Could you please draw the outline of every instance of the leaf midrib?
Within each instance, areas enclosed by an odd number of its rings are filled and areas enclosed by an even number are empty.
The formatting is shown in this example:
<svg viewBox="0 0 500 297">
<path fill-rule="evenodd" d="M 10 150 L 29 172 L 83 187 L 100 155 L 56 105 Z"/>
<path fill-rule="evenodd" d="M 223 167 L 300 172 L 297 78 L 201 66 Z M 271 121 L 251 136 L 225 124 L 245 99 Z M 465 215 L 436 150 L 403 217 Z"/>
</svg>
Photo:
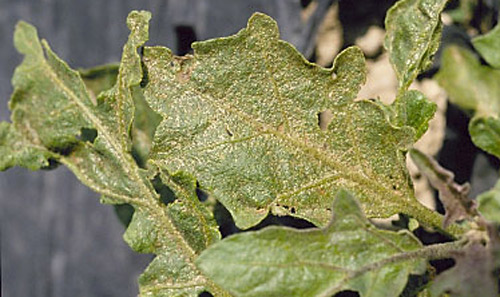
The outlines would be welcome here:
<svg viewBox="0 0 500 297">
<path fill-rule="evenodd" d="M 233 113 L 246 123 L 252 126 L 260 135 L 253 135 L 241 138 L 242 142 L 247 138 L 252 138 L 256 136 L 260 136 L 266 134 L 271 134 L 294 145 L 302 150 L 305 154 L 311 156 L 317 160 L 323 162 L 339 172 L 339 176 L 356 182 L 356 183 L 372 190 L 374 194 L 384 193 L 389 195 L 394 199 L 399 199 L 404 198 L 404 195 L 398 195 L 374 181 L 378 179 L 375 177 L 366 177 L 362 174 L 356 171 L 348 171 L 349 168 L 339 162 L 335 161 L 335 157 L 330 153 L 315 146 L 305 144 L 304 142 L 300 141 L 298 136 L 291 135 L 291 132 L 286 134 L 274 128 L 254 119 L 250 116 L 234 107 L 227 104 L 224 99 L 227 97 L 218 98 L 211 93 L 209 97 L 204 93 L 200 92 L 196 87 L 189 90 L 194 92 L 206 102 L 213 104 L 229 113 Z M 224 145 L 232 141 L 225 141 L 215 144 L 210 144 L 205 148 L 212 148 L 216 145 Z M 165 155 L 169 156 L 169 152 L 156 152 L 157 156 Z M 281 194 L 277 194 L 272 203 L 275 203 Z M 321 178 L 320 180 L 328 179 L 329 175 Z M 184 89 L 176 87 L 179 91 Z M 300 188 L 293 191 L 299 192 Z M 229 94 L 229 90 L 225 93 Z"/>
<path fill-rule="evenodd" d="M 165 230 L 176 237 L 181 248 L 189 261 L 187 263 L 191 266 L 194 271 L 198 271 L 198 274 L 204 281 L 205 286 L 224 293 L 220 288 L 204 276 L 194 263 L 194 258 L 197 256 L 195 252 L 177 229 L 171 220 L 163 211 L 163 207 L 159 207 L 159 199 L 155 194 L 148 190 L 148 188 L 143 182 L 138 171 L 138 166 L 131 164 L 131 160 L 124 154 L 118 144 L 114 142 L 110 132 L 105 127 L 98 118 L 94 116 L 90 110 L 80 100 L 76 94 L 72 91 L 57 77 L 52 68 L 44 58 L 42 66 L 47 69 L 47 72 L 54 83 L 83 111 L 88 120 L 93 123 L 98 131 L 100 137 L 104 138 L 112 149 L 111 152 L 118 160 L 120 165 L 124 171 L 141 189 L 141 191 L 150 201 L 135 205 L 146 208 L 151 214 L 155 214 L 159 221 L 163 221 L 162 228 L 155 226 L 160 230 Z M 142 200 L 136 198 L 130 197 L 135 200 Z M 67 163 L 70 161 L 66 159 Z M 71 166 L 75 169 L 77 167 Z"/>
<path fill-rule="evenodd" d="M 142 205 L 147 207 L 149 211 L 159 214 L 164 221 L 168 222 L 167 227 L 174 226 L 171 220 L 164 215 L 158 209 L 158 196 L 148 190 L 148 187 L 143 182 L 138 171 L 138 166 L 131 164 L 133 162 L 123 152 L 119 144 L 115 142 L 109 131 L 101 122 L 87 107 L 83 102 L 81 102 L 77 95 L 72 91 L 59 79 L 45 59 L 44 58 L 43 62 L 48 71 L 47 72 L 52 80 L 62 91 L 68 95 L 72 100 L 84 113 L 87 118 L 95 127 L 99 133 L 98 137 L 102 137 L 107 142 L 111 148 L 111 152 L 118 160 L 119 164 L 127 175 L 137 184 L 139 185 L 143 194 L 149 199 L 149 203 Z M 188 254 L 195 254 L 189 245 L 178 232 L 172 232 L 179 237 L 190 251 Z"/>
</svg>

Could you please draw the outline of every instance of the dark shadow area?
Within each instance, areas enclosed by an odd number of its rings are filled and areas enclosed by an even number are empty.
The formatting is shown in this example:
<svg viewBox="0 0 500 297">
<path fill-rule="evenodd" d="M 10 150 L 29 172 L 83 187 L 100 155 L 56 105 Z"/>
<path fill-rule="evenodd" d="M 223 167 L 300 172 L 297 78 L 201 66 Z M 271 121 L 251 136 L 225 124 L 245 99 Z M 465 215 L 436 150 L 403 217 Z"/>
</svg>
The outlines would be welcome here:
<svg viewBox="0 0 500 297">
<path fill-rule="evenodd" d="M 81 131 L 80 137 L 79 137 L 81 141 L 89 142 L 90 143 L 94 143 L 95 139 L 96 139 L 98 134 L 96 129 L 82 128 Z"/>
<path fill-rule="evenodd" d="M 301 6 L 303 8 L 305 8 L 309 6 L 313 0 L 300 0 Z"/>
<path fill-rule="evenodd" d="M 53 159 L 48 159 L 49 164 L 47 164 L 49 165 L 41 168 L 43 170 L 48 170 L 46 171 L 52 170 L 57 168 L 60 164 L 59 162 Z"/>
<path fill-rule="evenodd" d="M 430 232 L 421 227 L 420 227 L 413 231 L 413 234 L 425 245 L 433 245 L 431 244 L 450 242 L 454 240 L 450 237 L 441 233 L 437 232 Z"/>
<path fill-rule="evenodd" d="M 181 25 L 175 27 L 175 31 L 177 39 L 177 52 L 176 50 L 177 55 L 185 55 L 191 53 L 192 53 L 191 44 L 197 40 L 196 35 L 194 29 L 190 26 L 185 26 Z"/>
<path fill-rule="evenodd" d="M 143 63 L 144 46 L 140 48 L 139 52 L 141 60 L 141 67 L 143 75 L 143 76 L 139 85 L 140 85 L 141 88 L 145 88 L 147 85 L 149 81 L 149 73 L 147 68 L 144 62 Z"/>
<path fill-rule="evenodd" d="M 130 223 L 135 210 L 130 204 L 119 204 L 117 205 L 113 205 L 116 214 L 121 223 L 126 227 L 128 227 Z"/>
<path fill-rule="evenodd" d="M 337 293 L 332 296 L 333 297 L 360 297 L 359 293 L 358 293 L 354 291 L 346 290 Z"/>
<path fill-rule="evenodd" d="M 232 234 L 249 231 L 254 231 L 262 229 L 268 226 L 286 226 L 299 229 L 303 229 L 316 228 L 314 224 L 302 219 L 290 216 L 277 216 L 270 214 L 267 215 L 265 219 L 255 226 L 246 230 L 239 229 L 235 224 L 234 220 L 229 212 L 221 203 L 217 202 L 214 209 L 214 216 L 219 226 L 219 230 L 223 238 L 228 236 Z"/>
<path fill-rule="evenodd" d="M 318 228 L 310 222 L 303 219 L 298 218 L 290 216 L 279 216 L 268 214 L 265 219 L 255 226 L 247 230 L 250 231 L 254 231 L 262 229 L 269 226 L 286 226 L 298 229 L 305 229 Z M 294 208 L 291 208 L 290 212 L 295 213 Z"/>
<path fill-rule="evenodd" d="M 213 295 L 208 292 L 205 291 L 201 293 L 197 296 L 200 297 L 214 297 Z"/>
<path fill-rule="evenodd" d="M 456 182 L 461 184 L 471 180 L 472 170 L 476 154 L 478 150 L 472 142 L 468 130 L 469 116 L 463 111 L 453 104 L 448 104 L 446 115 L 446 121 L 447 123 L 445 137 L 442 147 L 437 157 L 437 160 L 441 166 L 454 173 Z M 444 213 L 444 209 L 440 201 L 438 199 L 437 211 L 442 214 Z"/>
<path fill-rule="evenodd" d="M 199 182 L 196 182 L 196 192 L 197 198 L 198 198 L 200 202 L 205 202 L 208 198 L 209 195 L 204 191 L 200 188 L 200 186 Z"/>
<path fill-rule="evenodd" d="M 417 297 L 419 292 L 425 287 L 430 280 L 429 274 L 427 272 L 423 275 L 409 275 L 407 283 L 403 291 L 400 295 L 400 297 Z"/>
<path fill-rule="evenodd" d="M 428 261 L 435 270 L 436 274 L 440 274 L 442 272 L 451 268 L 455 265 L 455 260 L 451 258 L 447 259 L 443 259 L 435 260 Z"/>
<path fill-rule="evenodd" d="M 237 227 L 236 226 L 234 221 L 231 215 L 227 209 L 219 202 L 217 202 L 214 208 L 214 217 L 219 227 L 219 231 L 220 231 L 223 238 L 229 236 L 229 235 L 241 232 L 241 230 Z"/>
<path fill-rule="evenodd" d="M 153 179 L 152 183 L 156 191 L 160 196 L 161 202 L 167 205 L 175 201 L 176 198 L 174 192 L 167 186 L 162 182 L 160 177 L 158 175 Z"/>
<path fill-rule="evenodd" d="M 345 48 L 354 44 L 356 39 L 357 38 L 365 34 L 370 26 L 375 25 L 382 27 L 384 27 L 384 21 L 387 10 L 397 1 L 395 0 L 381 0 L 377 1 L 367 0 L 362 0 L 358 1 L 339 1 L 339 19 L 342 25 L 343 30 L 344 48 Z"/>
</svg>

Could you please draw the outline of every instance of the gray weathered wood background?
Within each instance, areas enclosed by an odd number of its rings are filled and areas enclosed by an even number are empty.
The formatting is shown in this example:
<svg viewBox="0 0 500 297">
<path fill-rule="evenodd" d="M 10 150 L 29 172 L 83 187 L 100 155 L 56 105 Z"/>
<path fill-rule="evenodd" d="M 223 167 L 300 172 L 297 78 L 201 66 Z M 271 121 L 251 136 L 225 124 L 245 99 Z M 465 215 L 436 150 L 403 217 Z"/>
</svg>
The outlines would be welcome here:
<svg viewBox="0 0 500 297">
<path fill-rule="evenodd" d="M 111 206 L 99 204 L 98 196 L 84 186 L 65 168 L 60 167 L 56 170 L 33 172 L 15 167 L 0 175 L 1 271 L 2 296 L 14 297 L 63 296 L 136 296 L 138 291 L 136 280 L 141 271 L 146 267 L 152 256 L 135 254 L 122 240 L 123 227 L 117 219 Z M 0 0 L 0 121 L 7 121 L 9 116 L 7 102 L 12 91 L 10 80 L 15 67 L 20 63 L 21 57 L 12 46 L 12 36 L 16 22 L 21 19 L 30 22 L 38 28 L 40 36 L 47 39 L 56 53 L 74 68 L 84 68 L 106 63 L 119 61 L 122 46 L 125 42 L 128 34 L 125 22 L 128 12 L 133 9 L 146 9 L 153 12 L 150 43 L 166 45 L 175 50 L 177 46 L 176 26 L 187 26 L 192 28 L 198 40 L 234 33 L 245 25 L 247 18 L 255 11 L 262 11 L 276 18 L 280 25 L 283 38 L 292 42 L 302 51 L 311 53 L 310 43 L 312 34 L 317 24 L 313 21 L 303 25 L 300 20 L 300 0 L 153 0 L 144 1 L 122 0 Z M 327 1 L 319 1 L 320 5 L 326 5 Z"/>
</svg>

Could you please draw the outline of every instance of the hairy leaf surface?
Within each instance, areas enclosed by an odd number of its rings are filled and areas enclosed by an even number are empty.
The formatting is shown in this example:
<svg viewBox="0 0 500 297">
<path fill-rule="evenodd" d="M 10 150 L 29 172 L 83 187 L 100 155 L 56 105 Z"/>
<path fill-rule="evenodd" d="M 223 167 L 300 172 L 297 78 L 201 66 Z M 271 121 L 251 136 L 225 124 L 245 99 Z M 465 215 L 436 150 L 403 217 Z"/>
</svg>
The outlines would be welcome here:
<svg viewBox="0 0 500 297">
<path fill-rule="evenodd" d="M 163 120 L 157 129 L 150 162 L 171 173 L 185 171 L 196 177 L 202 187 L 217 198 L 230 211 L 239 227 L 248 228 L 255 225 L 265 217 L 270 210 L 276 214 L 286 214 L 305 218 L 319 225 L 326 225 L 330 217 L 330 207 L 336 192 L 343 187 L 357 194 L 368 217 L 386 217 L 399 212 L 407 213 L 428 224 L 438 225 L 441 218 L 415 201 L 405 165 L 403 152 L 414 142 L 416 129 L 423 125 L 416 119 L 411 126 L 390 124 L 389 118 L 395 113 L 393 107 L 366 100 L 354 100 L 361 85 L 365 80 L 365 64 L 362 52 L 356 47 L 349 48 L 338 55 L 332 68 L 325 69 L 308 62 L 289 44 L 279 39 L 279 31 L 273 19 L 261 14 L 255 14 L 237 35 L 193 44 L 194 54 L 183 57 L 174 56 L 169 49 L 161 47 L 145 47 L 143 60 L 149 77 L 144 94 L 151 107 L 163 116 Z M 325 131 L 318 126 L 318 114 L 328 109 L 332 111 L 333 119 Z"/>
<path fill-rule="evenodd" d="M 488 152 L 500 158 L 500 83 L 500 70 L 489 67 L 481 64 L 478 58 L 472 53 L 465 49 L 454 46 L 446 49 L 443 55 L 441 68 L 436 77 L 439 83 L 447 92 L 451 101 L 463 108 L 475 111 L 474 116 L 469 124 L 469 131 L 475 145 Z"/>
<path fill-rule="evenodd" d="M 400 233 L 378 230 L 366 219 L 353 196 L 347 192 L 340 191 L 333 207 L 334 218 L 326 228 L 301 231 L 285 227 L 270 227 L 261 231 L 244 233 L 232 236 L 216 244 L 204 251 L 197 261 L 199 267 L 216 282 L 238 297 L 285 296 L 308 297 L 329 297 L 341 290 L 356 290 L 364 297 L 389 296 L 399 296 L 405 285 L 409 273 L 422 273 L 425 269 L 426 260 L 404 257 L 405 252 L 417 250 L 421 247 L 419 243 L 410 233 L 404 232 Z"/>
<path fill-rule="evenodd" d="M 133 91 L 143 78 L 141 63 L 137 50 L 148 39 L 148 22 L 151 14 L 145 12 L 132 12 L 127 21 L 131 33 L 125 47 L 114 85 L 110 80 L 93 81 L 87 76 L 87 87 L 79 74 L 58 58 L 45 41 L 39 42 L 35 28 L 24 22 L 18 24 L 15 35 L 15 46 L 25 57 L 23 63 L 16 69 L 13 81 L 15 90 L 10 103 L 13 124 L 0 123 L 0 152 L 8 152 L 0 155 L 1 170 L 16 165 L 35 169 L 47 165 L 49 158 L 68 166 L 82 182 L 103 196 L 102 201 L 106 203 L 119 204 L 128 203 L 134 206 L 135 212 L 131 223 L 125 234 L 125 240 L 137 251 L 158 254 L 155 259 L 140 278 L 140 290 L 142 296 L 196 296 L 205 289 L 219 296 L 227 296 L 224 292 L 202 275 L 194 264 L 194 260 L 201 251 L 220 237 L 211 213 L 198 201 L 195 191 L 195 181 L 189 177 L 166 175 L 160 172 L 160 177 L 171 186 L 178 199 L 167 205 L 163 204 L 150 181 L 153 176 L 139 167 L 132 157 L 132 140 L 130 136 L 134 113 Z M 94 137 L 88 137 L 88 131 L 95 131 Z"/>
</svg>

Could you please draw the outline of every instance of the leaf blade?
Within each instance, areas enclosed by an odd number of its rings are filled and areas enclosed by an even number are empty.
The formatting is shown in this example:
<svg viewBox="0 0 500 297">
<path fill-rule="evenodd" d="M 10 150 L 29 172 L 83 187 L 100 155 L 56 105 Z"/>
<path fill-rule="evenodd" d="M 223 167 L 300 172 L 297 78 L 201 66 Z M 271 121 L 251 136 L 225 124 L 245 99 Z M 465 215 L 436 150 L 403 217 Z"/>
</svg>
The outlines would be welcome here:
<svg viewBox="0 0 500 297">
<path fill-rule="evenodd" d="M 171 173 L 186 171 L 196 177 L 202 187 L 216 197 L 232 214 L 239 228 L 247 228 L 256 224 L 270 212 L 301 217 L 323 226 L 329 221 L 329 209 L 335 193 L 342 187 L 358 193 L 369 217 L 387 217 L 398 212 L 407 212 L 430 224 L 438 223 L 440 218 L 414 200 L 402 154 L 414 140 L 413 127 L 391 125 L 386 109 L 371 101 L 353 101 L 364 79 L 365 68 L 363 55 L 358 48 L 348 48 L 337 57 L 333 68 L 325 69 L 306 61 L 291 45 L 278 39 L 278 30 L 275 22 L 267 16 L 256 14 L 249 20 L 248 27 L 234 36 L 193 44 L 194 56 L 176 57 L 166 48 L 154 47 L 144 49 L 144 63 L 148 71 L 148 84 L 144 93 L 150 106 L 164 118 L 157 130 L 153 147 L 151 162 Z M 327 109 L 332 110 L 335 118 L 324 133 L 319 129 L 317 114 Z"/>
<path fill-rule="evenodd" d="M 406 91 L 418 74 L 430 66 L 434 53 L 438 50 L 441 35 L 442 25 L 440 18 L 440 14 L 448 1 L 446 0 L 403 0 L 396 3 L 387 13 L 385 23 L 385 27 L 387 32 L 384 44 L 390 55 L 390 60 L 396 72 L 399 82 L 400 93 Z"/>
<path fill-rule="evenodd" d="M 490 190 L 482 193 L 476 198 L 479 204 L 478 209 L 479 211 L 487 220 L 495 222 L 500 223 L 500 182 L 497 182 L 494 187 Z"/>
<path fill-rule="evenodd" d="M 273 227 L 255 232 L 249 232 L 232 236 L 204 251 L 197 261 L 199 267 L 217 282 L 239 297 L 270 296 L 330 296 L 341 290 L 359 290 L 362 296 L 398 296 L 405 285 L 410 272 L 418 273 L 425 269 L 425 261 L 417 260 L 379 267 L 376 262 L 384 261 L 397 254 L 418 249 L 421 245 L 408 233 L 399 233 L 377 230 L 367 221 L 353 197 L 347 192 L 341 191 L 333 204 L 334 218 L 329 226 L 321 230 L 306 230 L 300 231 L 284 227 Z"/>
<path fill-rule="evenodd" d="M 185 183 L 179 185 L 176 202 L 167 205 L 163 204 L 153 186 L 151 180 L 157 172 L 142 170 L 134 160 L 131 153 L 132 142 L 130 134 L 134 111 L 133 92 L 142 79 L 142 66 L 137 50 L 147 39 L 149 13 L 133 11 L 129 16 L 127 22 L 131 31 L 128 41 L 124 47 L 122 62 L 119 68 L 115 84 L 95 98 L 88 90 L 79 73 L 73 70 L 52 51 L 46 41 L 39 42 L 35 27 L 25 23 L 19 23 L 15 34 L 16 46 L 25 56 L 23 63 L 16 70 L 13 81 L 15 89 L 11 104 L 13 124 L 0 123 L 0 150 L 7 149 L 9 153 L 17 148 L 19 141 L 24 145 L 42 148 L 42 156 L 64 164 L 85 184 L 102 195 L 102 203 L 118 204 L 130 203 L 136 210 L 125 235 L 126 241 L 136 250 L 158 254 L 140 280 L 140 296 L 162 296 L 175 294 L 195 297 L 205 289 L 221 296 L 229 296 L 209 280 L 197 269 L 193 262 L 201 250 L 220 238 L 213 216 L 197 199 L 193 187 Z M 47 160 L 39 161 L 40 151 L 29 152 L 39 163 L 27 162 L 24 151 L 13 159 L 0 160 L 2 167 L 20 165 L 37 167 L 46 164 Z M 95 139 L 86 139 L 81 135 L 84 129 L 94 129 L 97 134 Z M 94 89 L 106 89 L 110 82 L 100 85 L 92 85 Z M 4 141 L 4 134 L 15 136 L 14 141 Z M 195 286 L 182 286 L 195 283 Z"/>
<path fill-rule="evenodd" d="M 500 124 L 498 119 L 500 115 L 500 87 L 497 82 L 500 78 L 500 70 L 496 69 L 480 64 L 479 60 L 468 50 L 455 46 L 446 48 L 443 54 L 441 70 L 436 74 L 436 79 L 449 95 L 450 101 L 460 106 L 461 108 L 474 111 L 474 116 L 469 123 L 469 130 L 472 140 L 476 146 L 500 158 L 500 137 L 498 136 Z"/>
<path fill-rule="evenodd" d="M 472 41 L 474 47 L 481 55 L 492 67 L 496 68 L 500 68 L 500 53 L 499 55 L 500 47 L 500 25 L 496 25 L 491 31 L 483 35 L 475 37 Z"/>
</svg>

